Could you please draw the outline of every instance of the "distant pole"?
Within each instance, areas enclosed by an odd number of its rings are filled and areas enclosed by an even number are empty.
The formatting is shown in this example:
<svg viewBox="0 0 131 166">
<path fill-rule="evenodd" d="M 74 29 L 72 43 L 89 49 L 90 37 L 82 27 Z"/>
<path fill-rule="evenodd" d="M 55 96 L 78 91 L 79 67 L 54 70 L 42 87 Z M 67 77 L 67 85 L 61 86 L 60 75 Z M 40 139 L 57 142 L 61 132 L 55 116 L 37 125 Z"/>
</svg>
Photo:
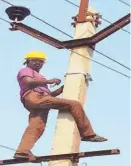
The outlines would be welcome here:
<svg viewBox="0 0 131 166">
<path fill-rule="evenodd" d="M 72 49 L 73 52 L 71 52 L 70 57 L 68 71 L 68 73 L 73 73 L 66 76 L 63 94 L 63 98 L 76 100 L 81 102 L 83 106 L 86 96 L 87 85 L 85 77 L 82 73 L 86 73 L 90 74 L 91 66 L 91 61 L 83 57 L 87 57 L 92 58 L 93 50 L 90 48 L 86 46 L 82 47 L 78 48 Z M 81 139 L 75 122 L 74 119 L 68 111 L 64 112 L 60 112 L 58 115 L 57 123 L 55 131 L 51 153 L 52 154 L 62 154 L 66 153 L 79 152 L 79 147 Z M 75 29 L 74 39 L 77 39 L 89 37 L 94 35 L 95 33 L 96 28 L 94 24 L 94 23 L 89 22 L 86 22 L 82 23 L 77 23 Z M 77 166 L 77 162 L 72 162 L 69 160 L 63 160 L 59 161 L 51 161 L 49 162 L 49 166 Z M 97 13 L 96 12 L 95 10 L 90 8 L 89 11 L 93 13 Z M 87 16 L 88 19 L 92 19 L 92 16 Z M 83 56 L 78 55 L 74 52 L 76 52 L 83 55 Z M 72 74 L 74 73 L 81 73 L 79 74 Z"/>
</svg>

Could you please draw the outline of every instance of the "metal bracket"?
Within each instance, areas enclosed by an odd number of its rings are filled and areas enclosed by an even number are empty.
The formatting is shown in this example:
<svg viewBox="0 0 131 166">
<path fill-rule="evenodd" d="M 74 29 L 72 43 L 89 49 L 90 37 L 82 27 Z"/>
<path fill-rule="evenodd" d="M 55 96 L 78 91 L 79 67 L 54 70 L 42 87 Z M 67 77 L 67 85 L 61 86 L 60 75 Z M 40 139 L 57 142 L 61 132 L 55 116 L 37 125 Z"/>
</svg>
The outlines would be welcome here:
<svg viewBox="0 0 131 166">
<path fill-rule="evenodd" d="M 79 157 L 77 157 L 71 156 L 70 160 L 73 162 L 79 163 Z"/>
<path fill-rule="evenodd" d="M 84 75 L 85 79 L 85 81 L 88 87 L 89 81 L 93 81 L 93 80 L 90 74 L 89 73 L 79 72 L 75 72 L 73 73 L 67 73 L 63 76 L 66 77 L 67 75 L 71 75 L 80 74 Z"/>
<path fill-rule="evenodd" d="M 91 16 L 93 17 L 89 19 L 87 18 L 81 21 L 78 20 L 78 15 L 71 18 L 76 22 L 71 23 L 71 25 L 73 25 L 75 27 L 77 23 L 81 23 L 88 22 L 95 23 L 95 25 L 97 28 L 99 24 L 100 26 L 101 22 L 99 19 L 102 18 L 102 17 L 103 16 L 98 13 L 93 13 L 89 12 L 85 15 L 87 16 Z"/>
<path fill-rule="evenodd" d="M 84 74 L 84 75 L 87 81 L 93 81 L 93 80 L 90 74 L 88 73 Z"/>
</svg>

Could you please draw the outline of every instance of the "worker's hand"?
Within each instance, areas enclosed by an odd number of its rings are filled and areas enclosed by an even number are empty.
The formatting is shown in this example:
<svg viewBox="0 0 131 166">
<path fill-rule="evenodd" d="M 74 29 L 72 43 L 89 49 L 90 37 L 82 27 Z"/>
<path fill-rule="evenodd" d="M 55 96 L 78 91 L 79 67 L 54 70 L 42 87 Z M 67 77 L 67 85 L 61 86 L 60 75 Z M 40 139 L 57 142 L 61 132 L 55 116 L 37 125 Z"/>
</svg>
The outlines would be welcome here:
<svg viewBox="0 0 131 166">
<path fill-rule="evenodd" d="M 51 80 L 51 84 L 55 84 L 58 85 L 62 82 L 60 81 L 62 80 L 55 78 Z"/>
<path fill-rule="evenodd" d="M 55 97 L 59 95 L 63 92 L 64 85 L 61 86 L 61 87 L 56 90 L 52 92 L 51 91 L 51 96 Z"/>
</svg>

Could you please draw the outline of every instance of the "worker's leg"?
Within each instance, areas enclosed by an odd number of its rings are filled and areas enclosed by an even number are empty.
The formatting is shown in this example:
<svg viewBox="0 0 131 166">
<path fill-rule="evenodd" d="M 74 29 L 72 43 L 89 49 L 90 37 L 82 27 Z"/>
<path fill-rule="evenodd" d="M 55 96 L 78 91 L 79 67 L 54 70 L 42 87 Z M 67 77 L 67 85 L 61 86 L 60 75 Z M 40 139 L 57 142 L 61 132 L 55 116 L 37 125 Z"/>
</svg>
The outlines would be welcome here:
<svg viewBox="0 0 131 166">
<path fill-rule="evenodd" d="M 28 153 L 33 147 L 35 143 L 40 137 L 43 133 L 45 128 L 46 123 L 48 114 L 49 111 L 47 110 L 42 110 L 41 112 L 41 109 L 34 109 L 36 110 L 31 110 L 31 112 L 29 116 L 29 124 L 24 133 L 18 148 L 17 151 L 17 153 Z"/>
<path fill-rule="evenodd" d="M 94 136 L 95 134 L 93 130 L 89 120 L 86 115 L 80 102 L 74 100 L 70 100 L 59 98 L 48 96 L 43 96 L 40 94 L 36 92 L 33 91 L 25 97 L 25 104 L 27 107 L 43 109 L 47 108 L 50 109 L 54 109 L 65 110 L 70 111 L 76 122 L 80 132 L 81 137 L 88 136 Z"/>
</svg>

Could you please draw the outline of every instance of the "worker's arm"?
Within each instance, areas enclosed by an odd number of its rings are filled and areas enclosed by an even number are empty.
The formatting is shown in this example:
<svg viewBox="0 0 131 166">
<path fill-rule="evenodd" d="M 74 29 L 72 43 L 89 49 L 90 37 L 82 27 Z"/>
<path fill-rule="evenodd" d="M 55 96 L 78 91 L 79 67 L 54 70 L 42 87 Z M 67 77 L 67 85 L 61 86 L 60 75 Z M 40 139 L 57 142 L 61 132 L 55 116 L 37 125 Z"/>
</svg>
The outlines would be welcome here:
<svg viewBox="0 0 131 166">
<path fill-rule="evenodd" d="M 38 79 L 33 78 L 26 76 L 25 76 L 21 78 L 24 84 L 26 84 L 28 87 L 33 88 L 37 87 L 38 86 L 43 86 L 49 84 L 55 84 L 59 85 L 61 81 L 60 79 L 55 79 L 47 80 L 43 78 L 38 80 Z"/>
<path fill-rule="evenodd" d="M 64 85 L 62 86 L 58 89 L 52 92 L 51 91 L 51 96 L 55 97 L 59 95 L 63 92 Z"/>
</svg>

